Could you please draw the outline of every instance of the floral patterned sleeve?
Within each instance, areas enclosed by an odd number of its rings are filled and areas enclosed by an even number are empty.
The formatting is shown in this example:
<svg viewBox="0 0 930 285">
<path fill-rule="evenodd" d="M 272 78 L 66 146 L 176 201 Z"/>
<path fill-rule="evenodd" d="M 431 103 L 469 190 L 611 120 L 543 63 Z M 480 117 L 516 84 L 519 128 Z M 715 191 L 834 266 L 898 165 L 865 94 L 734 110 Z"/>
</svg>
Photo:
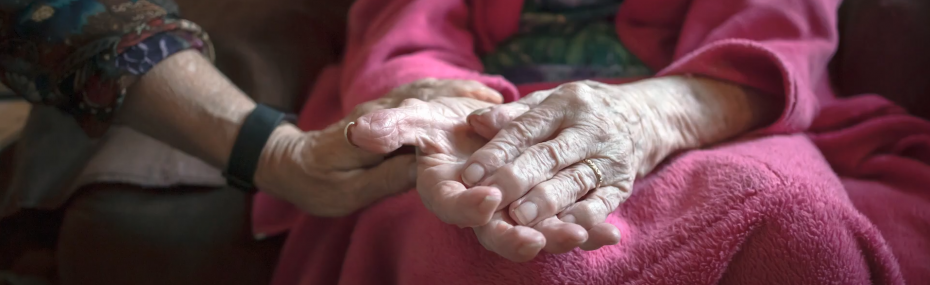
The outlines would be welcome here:
<svg viewBox="0 0 930 285">
<path fill-rule="evenodd" d="M 105 132 L 126 94 L 126 89 L 139 77 L 160 61 L 174 53 L 191 48 L 198 49 L 212 61 L 213 57 L 212 45 L 206 34 L 195 24 L 180 18 L 175 3 L 170 0 L 0 0 L 0 78 L 6 86 L 29 101 L 40 104 L 52 105 L 74 116 L 88 135 L 99 136 Z"/>
</svg>

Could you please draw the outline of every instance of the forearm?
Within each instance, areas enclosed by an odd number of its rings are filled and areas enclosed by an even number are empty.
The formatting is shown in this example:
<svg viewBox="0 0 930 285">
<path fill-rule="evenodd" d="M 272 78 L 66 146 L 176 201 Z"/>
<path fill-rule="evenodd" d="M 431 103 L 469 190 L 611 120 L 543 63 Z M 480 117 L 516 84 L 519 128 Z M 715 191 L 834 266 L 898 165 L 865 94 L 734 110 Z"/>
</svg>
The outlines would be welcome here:
<svg viewBox="0 0 930 285">
<path fill-rule="evenodd" d="M 225 168 L 227 161 L 240 127 L 245 118 L 255 107 L 255 103 L 234 85 L 205 58 L 195 50 L 188 50 L 176 54 L 162 61 L 132 85 L 122 107 L 117 115 L 118 120 L 132 128 L 199 158 L 220 169 Z"/>
<path fill-rule="evenodd" d="M 641 124 L 649 140 L 643 148 L 650 150 L 643 155 L 641 174 L 647 173 L 667 156 L 675 152 L 707 146 L 722 142 L 774 122 L 782 109 L 782 104 L 773 97 L 733 84 L 708 78 L 671 76 L 642 81 L 622 86 L 630 91 L 622 93 L 637 97 L 634 101 L 641 105 L 634 109 L 639 111 L 639 116 L 647 119 Z"/>
</svg>

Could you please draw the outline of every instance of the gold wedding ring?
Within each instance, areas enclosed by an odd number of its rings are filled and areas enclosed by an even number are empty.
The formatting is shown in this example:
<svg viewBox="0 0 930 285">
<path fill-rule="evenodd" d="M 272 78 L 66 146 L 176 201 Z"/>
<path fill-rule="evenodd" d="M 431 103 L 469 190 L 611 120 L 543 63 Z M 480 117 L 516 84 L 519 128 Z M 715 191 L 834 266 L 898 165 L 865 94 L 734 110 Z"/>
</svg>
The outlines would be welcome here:
<svg viewBox="0 0 930 285">
<path fill-rule="evenodd" d="M 597 181 L 595 186 L 594 189 L 596 189 L 600 188 L 603 182 L 603 174 L 599 168 L 589 159 L 584 159 L 582 162 L 592 169 L 595 175 Z"/>
<path fill-rule="evenodd" d="M 349 130 L 350 127 L 356 124 L 353 120 L 352 122 L 349 122 L 344 129 L 344 136 L 347 143 L 352 146 L 355 147 L 355 146 L 351 141 L 348 134 Z"/>
</svg>

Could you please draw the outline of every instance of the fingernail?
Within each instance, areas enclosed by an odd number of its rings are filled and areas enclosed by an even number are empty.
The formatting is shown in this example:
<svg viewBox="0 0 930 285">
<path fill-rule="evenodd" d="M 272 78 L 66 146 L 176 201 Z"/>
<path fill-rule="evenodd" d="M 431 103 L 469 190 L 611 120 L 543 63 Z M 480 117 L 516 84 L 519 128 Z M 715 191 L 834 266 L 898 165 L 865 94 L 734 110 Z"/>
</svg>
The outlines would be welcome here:
<svg viewBox="0 0 930 285">
<path fill-rule="evenodd" d="M 533 255 L 537 253 L 538 251 L 542 246 L 539 242 L 533 242 L 525 244 L 518 249 L 518 254 L 523 255 Z"/>
<path fill-rule="evenodd" d="M 477 163 L 473 163 L 464 170 L 462 177 L 463 182 L 468 186 L 473 186 L 482 179 L 485 174 L 485 169 L 481 165 Z"/>
<path fill-rule="evenodd" d="M 537 217 L 538 213 L 538 208 L 536 204 L 532 202 L 526 202 L 518 206 L 515 211 L 518 221 L 523 225 L 527 225 L 533 221 Z"/>
<path fill-rule="evenodd" d="M 566 215 L 559 219 L 566 223 L 576 223 L 576 220 L 574 216 L 570 214 Z"/>
<path fill-rule="evenodd" d="M 496 192 L 493 194 L 491 194 L 485 197 L 485 198 L 479 205 L 479 209 L 483 211 L 487 210 L 490 211 L 495 210 L 500 203 L 502 199 L 501 194 Z"/>
<path fill-rule="evenodd" d="M 479 116 L 488 112 L 489 110 L 490 112 L 490 107 L 485 107 L 487 108 L 482 108 L 474 111 L 470 114 L 472 115 Z"/>
</svg>

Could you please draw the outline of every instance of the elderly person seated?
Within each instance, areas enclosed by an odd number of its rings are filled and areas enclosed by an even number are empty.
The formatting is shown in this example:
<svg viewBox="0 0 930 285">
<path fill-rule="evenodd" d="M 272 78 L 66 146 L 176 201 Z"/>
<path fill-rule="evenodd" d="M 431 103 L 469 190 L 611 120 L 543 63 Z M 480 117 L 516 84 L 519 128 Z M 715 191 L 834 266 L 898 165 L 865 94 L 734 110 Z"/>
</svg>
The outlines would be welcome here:
<svg viewBox="0 0 930 285">
<path fill-rule="evenodd" d="M 417 148 L 417 192 L 389 198 L 347 218 L 325 219 L 304 215 L 260 193 L 255 207 L 256 232 L 263 235 L 289 231 L 273 284 L 455 283 L 460 284 L 614 284 L 621 283 L 758 284 L 831 283 L 902 283 L 902 270 L 880 232 L 852 204 L 832 167 L 848 168 L 855 164 L 838 155 L 844 151 L 869 155 L 887 141 L 857 150 L 851 142 L 870 133 L 856 124 L 868 119 L 901 113 L 886 102 L 867 96 L 848 101 L 834 99 L 827 77 L 827 63 L 836 47 L 836 12 L 840 1 L 597 1 L 499 1 L 357 1 L 351 12 L 347 53 L 342 64 L 325 71 L 308 102 L 298 125 L 306 129 L 324 128 L 363 101 L 408 98 L 397 108 L 382 110 L 356 109 L 355 113 L 371 113 L 353 121 L 342 119 L 348 144 L 385 157 L 405 153 L 404 145 Z M 913 186 L 927 180 L 920 175 L 897 176 Z M 355 160 L 350 149 L 338 148 L 346 163 Z M 921 270 L 909 270 L 908 278 L 919 280 Z M 912 254 L 909 260 L 926 260 L 927 254 Z M 905 154 L 882 163 L 911 159 Z M 921 132 L 900 132 L 916 140 Z M 930 145 L 914 142 L 913 147 L 923 149 Z M 342 112 L 330 109 L 339 102 Z M 491 252 L 474 249 L 479 244 Z"/>
<path fill-rule="evenodd" d="M 836 280 L 841 283 L 901 283 L 901 273 L 879 232 L 843 198 L 843 186 L 817 149 L 831 143 L 795 134 L 809 129 L 825 133 L 854 124 L 847 113 L 814 122 L 819 103 L 832 108 L 825 66 L 835 47 L 835 1 L 577 1 L 360 0 L 352 9 L 345 62 L 322 73 L 297 126 L 281 122 L 282 114 L 253 102 L 209 65 L 210 40 L 194 24 L 178 19 L 170 4 L 144 1 L 106 3 L 79 1 L 69 4 L 22 1 L 4 4 L 5 26 L 4 81 L 33 102 L 53 104 L 77 117 L 88 134 L 99 135 L 114 119 L 224 170 L 232 186 L 260 189 L 253 214 L 255 235 L 266 236 L 289 232 L 273 282 L 277 284 L 492 283 L 798 283 L 807 280 Z M 63 24 L 62 8 L 90 20 L 83 30 Z M 418 191 L 374 201 L 415 187 Z M 415 153 L 406 153 L 402 146 L 415 146 Z M 124 15 L 141 11 L 149 18 Z"/>
</svg>

